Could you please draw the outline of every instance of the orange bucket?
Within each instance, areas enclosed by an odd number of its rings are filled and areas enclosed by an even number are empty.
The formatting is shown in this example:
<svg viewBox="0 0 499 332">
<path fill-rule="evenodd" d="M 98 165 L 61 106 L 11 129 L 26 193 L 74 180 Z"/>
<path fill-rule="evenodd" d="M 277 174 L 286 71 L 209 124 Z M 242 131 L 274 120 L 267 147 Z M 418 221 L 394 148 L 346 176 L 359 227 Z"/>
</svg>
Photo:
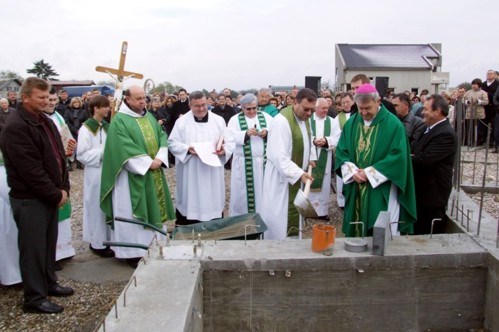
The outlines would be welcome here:
<svg viewBox="0 0 499 332">
<path fill-rule="evenodd" d="M 335 242 L 336 229 L 334 226 L 317 224 L 313 226 L 312 242 L 312 251 L 319 253 L 325 253 Z"/>
</svg>

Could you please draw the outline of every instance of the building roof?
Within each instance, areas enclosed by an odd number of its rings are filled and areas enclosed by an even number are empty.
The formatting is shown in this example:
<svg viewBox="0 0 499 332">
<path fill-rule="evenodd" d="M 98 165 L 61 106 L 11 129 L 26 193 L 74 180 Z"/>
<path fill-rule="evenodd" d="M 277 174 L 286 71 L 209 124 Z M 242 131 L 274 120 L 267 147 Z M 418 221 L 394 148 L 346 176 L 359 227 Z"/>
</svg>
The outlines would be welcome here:
<svg viewBox="0 0 499 332">
<path fill-rule="evenodd" d="M 22 82 L 20 80 L 16 79 L 6 79 L 4 80 L 0 80 L 0 90 L 2 89 L 9 84 L 9 83 L 13 81 L 17 83 L 20 87 L 22 84 Z"/>
<path fill-rule="evenodd" d="M 59 81 L 50 81 L 50 84 L 53 86 L 88 86 L 95 85 L 94 81 L 90 80 L 69 80 L 63 81 L 57 80 Z"/>
<path fill-rule="evenodd" d="M 430 44 L 337 44 L 337 48 L 344 64 L 346 68 L 355 69 L 378 68 L 401 69 L 427 69 L 431 70 L 433 66 L 431 59 L 438 59 L 441 55 L 437 49 Z"/>
</svg>

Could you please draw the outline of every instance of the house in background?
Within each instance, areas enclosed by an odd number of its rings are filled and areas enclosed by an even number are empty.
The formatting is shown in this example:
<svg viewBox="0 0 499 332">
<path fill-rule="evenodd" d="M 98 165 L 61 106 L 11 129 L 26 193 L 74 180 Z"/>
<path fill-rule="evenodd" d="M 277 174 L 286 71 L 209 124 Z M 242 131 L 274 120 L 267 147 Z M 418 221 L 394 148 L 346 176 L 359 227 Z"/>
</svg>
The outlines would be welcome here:
<svg viewBox="0 0 499 332">
<path fill-rule="evenodd" d="M 0 80 L 0 98 L 6 98 L 9 91 L 13 91 L 17 93 L 19 99 L 19 95 L 21 84 L 22 86 L 22 81 L 21 81 L 17 79 L 7 79 L 5 80 Z"/>
<path fill-rule="evenodd" d="M 67 87 L 78 86 L 90 86 L 95 85 L 94 81 L 90 80 L 69 80 L 65 81 L 50 81 L 50 83 L 56 90 L 58 92 L 62 89 Z"/>
<path fill-rule="evenodd" d="M 335 75 L 336 91 L 349 91 L 351 78 L 358 74 L 364 74 L 369 77 L 381 95 L 385 96 L 391 91 L 398 93 L 405 91 L 412 91 L 418 94 L 424 89 L 428 89 L 432 93 L 436 93 L 445 88 L 449 81 L 449 73 L 441 72 L 442 62 L 441 43 L 431 43 L 427 44 L 335 44 Z"/>
</svg>

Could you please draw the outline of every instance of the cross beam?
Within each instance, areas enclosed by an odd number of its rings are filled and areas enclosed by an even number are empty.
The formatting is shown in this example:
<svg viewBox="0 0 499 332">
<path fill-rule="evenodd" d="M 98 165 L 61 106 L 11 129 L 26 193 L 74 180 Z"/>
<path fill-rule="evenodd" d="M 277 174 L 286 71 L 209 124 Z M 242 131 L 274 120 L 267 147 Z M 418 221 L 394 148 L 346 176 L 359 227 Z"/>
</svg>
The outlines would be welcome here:
<svg viewBox="0 0 499 332">
<path fill-rule="evenodd" d="M 132 77 L 138 79 L 143 79 L 143 75 L 139 73 L 136 73 L 124 70 L 126 56 L 128 44 L 125 40 L 122 45 L 122 47 L 120 55 L 120 59 L 119 68 L 117 69 L 106 67 L 101 66 L 97 66 L 95 69 L 96 71 L 110 74 L 115 75 L 116 75 L 119 82 L 123 82 L 124 78 L 127 77 Z"/>
</svg>

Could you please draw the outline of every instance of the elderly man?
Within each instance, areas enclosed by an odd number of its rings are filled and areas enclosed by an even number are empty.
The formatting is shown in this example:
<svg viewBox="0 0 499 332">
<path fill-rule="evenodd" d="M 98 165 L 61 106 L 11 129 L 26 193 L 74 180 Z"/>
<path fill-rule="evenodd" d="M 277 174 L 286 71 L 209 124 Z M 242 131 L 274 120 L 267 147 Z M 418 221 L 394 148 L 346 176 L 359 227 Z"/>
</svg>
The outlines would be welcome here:
<svg viewBox="0 0 499 332">
<path fill-rule="evenodd" d="M 416 144 L 413 153 L 412 159 L 416 189 L 417 211 L 417 221 L 414 226 L 415 234 L 429 234 L 431 230 L 431 224 L 433 219 L 437 218 L 442 219 L 434 224 L 433 233 L 444 233 L 447 220 L 445 211 L 452 187 L 453 168 L 457 149 L 457 137 L 447 118 L 449 107 L 445 97 L 435 94 L 428 97 L 424 104 L 423 117 L 428 129 Z"/>
<path fill-rule="evenodd" d="M 234 148 L 234 144 L 228 132 L 223 118 L 213 113 L 208 111 L 205 95 L 199 91 L 195 91 L 190 94 L 190 111 L 178 119 L 169 138 L 170 151 L 176 157 L 176 212 L 177 218 L 176 225 L 186 225 L 221 218 L 225 205 L 225 194 L 224 167 L 214 166 L 204 162 L 198 154 L 193 143 L 205 143 L 205 147 L 210 148 L 210 152 L 216 154 L 222 166 L 228 161 Z M 222 137 L 224 144 L 217 148 Z"/>
<path fill-rule="evenodd" d="M 228 125 L 228 129 L 236 144 L 233 156 L 232 164 L 229 215 L 231 216 L 257 212 L 261 214 L 262 210 L 262 202 L 264 170 L 267 158 L 266 152 L 268 131 L 271 126 L 273 119 L 271 116 L 263 112 L 257 111 L 257 98 L 252 94 L 248 92 L 241 100 L 241 104 L 242 112 L 237 115 L 232 117 Z"/>
<path fill-rule="evenodd" d="M 7 119 L 12 113 L 15 109 L 9 106 L 9 102 L 6 98 L 2 98 L 1 100 L 0 98 L 0 133 Z"/>
<path fill-rule="evenodd" d="M 417 117 L 410 112 L 410 100 L 407 94 L 402 93 L 393 95 L 392 101 L 397 113 L 397 117 L 401 120 L 405 128 L 411 149 L 412 152 L 416 143 L 421 136 L 424 132 L 426 128 L 425 124 L 421 118 Z"/>
<path fill-rule="evenodd" d="M 269 134 L 267 149 L 268 161 L 266 165 L 264 177 L 263 209 L 262 214 L 263 219 L 268 226 L 268 230 L 265 234 L 265 238 L 283 240 L 289 235 L 297 235 L 299 230 L 299 215 L 293 203 L 301 183 L 306 183 L 307 179 L 314 180 L 306 171 L 309 164 L 315 165 L 316 154 L 312 146 L 310 125 L 308 121 L 315 109 L 317 96 L 313 90 L 306 88 L 297 93 L 294 104 L 283 109 L 274 119 L 272 129 Z"/>
<path fill-rule="evenodd" d="M 171 197 L 164 174 L 162 170 L 162 165 L 168 165 L 168 154 L 166 134 L 153 116 L 145 110 L 145 93 L 142 87 L 133 86 L 124 92 L 125 98 L 118 113 L 114 116 L 108 131 L 103 156 L 101 186 L 101 207 L 105 214 L 107 222 L 113 226 L 116 241 L 149 245 L 155 235 L 154 231 L 135 224 L 131 224 L 123 222 L 114 222 L 114 217 L 120 217 L 139 220 L 157 227 L 162 227 L 164 222 L 174 219 L 174 211 Z M 144 253 L 143 249 L 114 247 L 115 257 L 126 259 L 130 266 L 135 267 Z"/>
<path fill-rule="evenodd" d="M 8 183 L 10 187 L 9 195 L 14 218 L 18 228 L 18 241 L 20 256 L 20 266 L 24 292 L 23 311 L 35 313 L 59 313 L 63 311 L 63 307 L 48 300 L 47 296 L 68 296 L 74 293 L 74 289 L 58 285 L 55 269 L 56 246 L 58 231 L 58 208 L 63 206 L 68 199 L 70 186 L 63 145 L 59 134 L 52 121 L 42 113 L 49 107 L 49 93 L 50 85 L 44 80 L 34 77 L 25 79 L 21 88 L 22 105 L 12 115 L 0 135 L 0 144 L 4 157 Z"/>
<path fill-rule="evenodd" d="M 258 110 L 264 112 L 274 117 L 279 113 L 279 111 L 274 105 L 270 104 L 270 99 L 272 96 L 269 89 L 263 88 L 259 90 L 258 95 Z"/>
<path fill-rule="evenodd" d="M 337 147 L 335 165 L 337 174 L 342 177 L 344 183 L 345 209 L 343 231 L 347 237 L 362 236 L 362 227 L 358 224 L 352 225 L 351 222 L 364 222 L 365 233 L 372 234 L 372 229 L 380 211 L 389 211 L 392 224 L 392 234 L 406 233 L 413 234 L 413 224 L 416 219 L 416 211 L 413 172 L 410 156 L 410 149 L 404 127 L 399 120 L 386 109 L 382 104 L 376 89 L 371 85 L 367 83 L 360 86 L 356 92 L 355 101 L 359 110 L 345 124 Z M 404 223 L 395 224 L 399 221 L 404 221 Z"/>
<path fill-rule="evenodd" d="M 312 176 L 314 180 L 311 186 L 311 190 L 309 198 L 317 213 L 320 219 L 329 220 L 328 212 L 329 206 L 329 197 L 331 186 L 332 152 L 334 147 L 333 142 L 333 119 L 327 115 L 329 106 L 326 98 L 318 98 L 316 103 L 315 112 L 310 119 L 310 123 L 312 134 L 312 141 L 316 151 L 317 161 L 316 166 L 313 170 Z"/>
</svg>

